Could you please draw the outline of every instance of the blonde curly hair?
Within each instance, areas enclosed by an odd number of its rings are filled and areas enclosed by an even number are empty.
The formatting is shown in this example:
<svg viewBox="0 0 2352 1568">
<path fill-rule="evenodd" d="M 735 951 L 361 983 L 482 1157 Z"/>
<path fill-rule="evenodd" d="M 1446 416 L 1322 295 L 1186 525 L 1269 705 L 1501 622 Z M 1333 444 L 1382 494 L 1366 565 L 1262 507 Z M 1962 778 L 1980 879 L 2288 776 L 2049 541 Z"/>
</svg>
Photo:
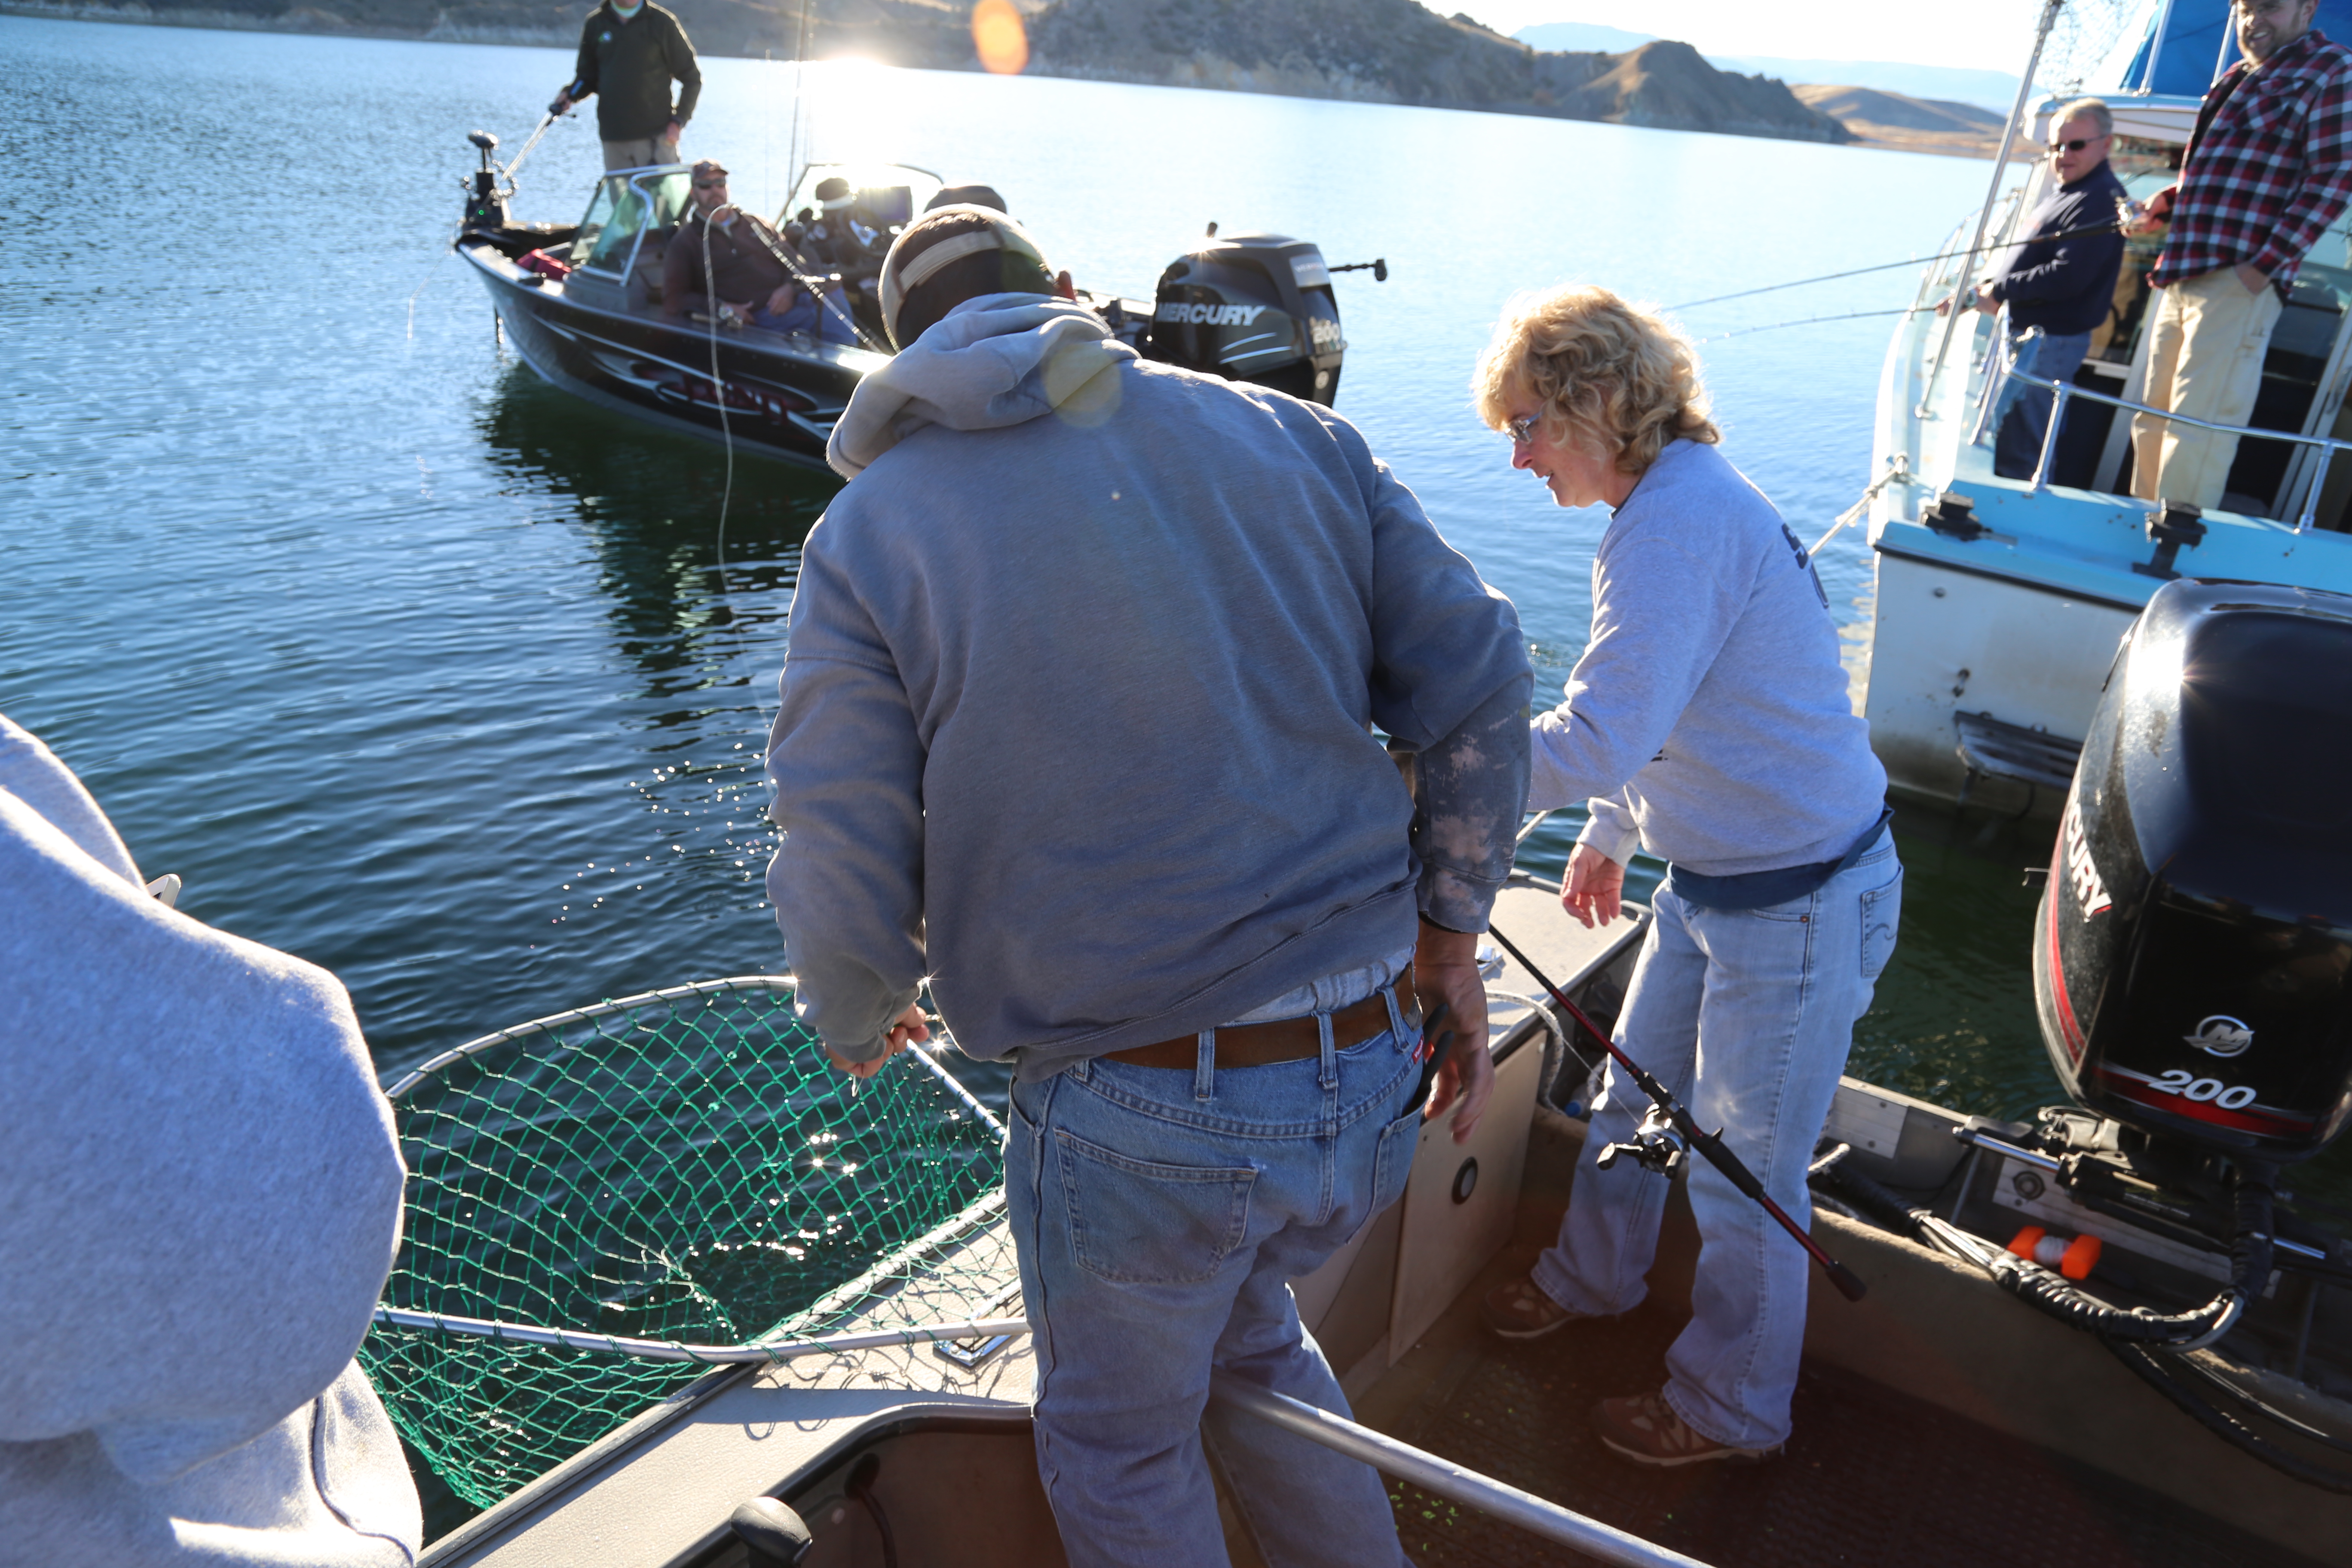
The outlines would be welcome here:
<svg viewBox="0 0 2352 1568">
<path fill-rule="evenodd" d="M 1475 407 L 1485 423 L 1500 431 L 1521 406 L 1538 405 L 1541 433 L 1555 444 L 1568 440 L 1613 457 L 1618 471 L 1638 477 L 1654 463 L 1665 445 L 1677 438 L 1715 445 L 1721 434 L 1711 419 L 1695 352 L 1688 340 L 1657 316 L 1596 285 L 1570 284 L 1512 300 L 1471 379 Z"/>
</svg>

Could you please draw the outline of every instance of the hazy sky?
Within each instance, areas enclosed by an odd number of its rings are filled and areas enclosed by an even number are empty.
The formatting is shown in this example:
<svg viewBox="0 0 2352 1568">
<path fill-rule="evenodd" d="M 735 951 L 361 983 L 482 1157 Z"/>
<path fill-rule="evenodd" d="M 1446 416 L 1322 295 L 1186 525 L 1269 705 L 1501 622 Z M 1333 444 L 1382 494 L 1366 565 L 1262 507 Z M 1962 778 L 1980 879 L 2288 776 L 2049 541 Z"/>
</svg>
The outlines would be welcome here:
<svg viewBox="0 0 2352 1568">
<path fill-rule="evenodd" d="M 1442 13 L 1460 10 L 1504 34 L 1545 22 L 1585 22 L 1687 41 L 1712 54 L 1909 62 L 2017 71 L 2023 66 L 2041 0 L 1977 0 L 1964 7 L 1909 4 L 1903 0 L 1653 0 L 1642 6 L 1601 4 L 1601 0 L 1430 0 Z"/>
</svg>

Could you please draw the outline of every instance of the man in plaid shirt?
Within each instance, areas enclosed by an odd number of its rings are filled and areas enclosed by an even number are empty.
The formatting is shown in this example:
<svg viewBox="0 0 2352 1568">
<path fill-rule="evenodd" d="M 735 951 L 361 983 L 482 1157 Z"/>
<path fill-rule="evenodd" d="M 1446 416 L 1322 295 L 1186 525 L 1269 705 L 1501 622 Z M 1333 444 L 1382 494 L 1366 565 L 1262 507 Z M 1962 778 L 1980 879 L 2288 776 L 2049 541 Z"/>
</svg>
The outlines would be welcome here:
<svg viewBox="0 0 2352 1568">
<path fill-rule="evenodd" d="M 2152 233 L 2168 219 L 2170 232 L 2150 279 L 2160 294 L 2150 342 L 2144 399 L 2149 405 L 2221 424 L 2244 425 L 2252 412 L 2268 342 L 2302 258 L 2352 198 L 2352 51 L 2310 29 L 2317 0 L 2235 0 L 2234 21 L 2242 58 L 2209 89 L 2177 183 L 2153 198 L 2134 233 Z M 2221 502 L 2239 439 L 2144 414 L 2133 417 L 2134 491 L 2141 497 L 2212 509 Z"/>
</svg>

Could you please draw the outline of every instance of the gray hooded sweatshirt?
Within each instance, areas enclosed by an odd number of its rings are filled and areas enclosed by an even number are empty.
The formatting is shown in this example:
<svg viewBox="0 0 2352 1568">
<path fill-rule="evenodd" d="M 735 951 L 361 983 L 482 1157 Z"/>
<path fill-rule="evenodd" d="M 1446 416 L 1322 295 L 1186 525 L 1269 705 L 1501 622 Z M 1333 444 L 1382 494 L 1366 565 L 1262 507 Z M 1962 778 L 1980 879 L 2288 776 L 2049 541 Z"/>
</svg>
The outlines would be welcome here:
<svg viewBox="0 0 2352 1568">
<path fill-rule="evenodd" d="M 1525 784 L 1530 675 L 1515 613 L 1434 531 L 1417 502 L 1339 416 L 1282 395 L 1140 361 L 1080 306 L 1009 294 L 967 302 L 859 386 L 833 438 L 834 466 L 854 477 L 811 534 L 803 554 L 769 763 L 783 837 L 767 879 L 808 1020 L 844 1058 L 868 1060 L 924 975 L 961 1049 L 1040 1079 L 1081 1058 L 1217 1026 L 1316 981 L 1412 948 L 1418 910 L 1450 929 L 1479 931 L 1507 869 Z M 1420 753 L 1418 807 L 1370 725 Z"/>
<path fill-rule="evenodd" d="M 1592 817 L 1580 839 L 1622 864 L 1640 847 L 1702 876 L 1731 876 L 1836 860 L 1882 813 L 1886 775 L 1870 748 L 1866 722 L 1853 711 L 1828 603 L 1806 552 L 1768 500 L 1712 446 L 1680 439 L 1668 445 L 1616 512 L 1595 553 L 1591 637 L 1566 683 L 1566 702 L 1536 721 L 1530 809 L 1553 808 L 1587 798 Z"/>
<path fill-rule="evenodd" d="M 342 986 L 313 965 L 207 928 L 147 896 L 125 846 L 79 782 L 36 739 L 0 717 L 0 1564 L 46 1568 L 227 1568 L 231 1565 L 394 1568 L 413 1563 L 422 1535 L 418 1498 L 385 1411 L 352 1360 L 397 1244 L 403 1172 L 391 1121 Z"/>
</svg>

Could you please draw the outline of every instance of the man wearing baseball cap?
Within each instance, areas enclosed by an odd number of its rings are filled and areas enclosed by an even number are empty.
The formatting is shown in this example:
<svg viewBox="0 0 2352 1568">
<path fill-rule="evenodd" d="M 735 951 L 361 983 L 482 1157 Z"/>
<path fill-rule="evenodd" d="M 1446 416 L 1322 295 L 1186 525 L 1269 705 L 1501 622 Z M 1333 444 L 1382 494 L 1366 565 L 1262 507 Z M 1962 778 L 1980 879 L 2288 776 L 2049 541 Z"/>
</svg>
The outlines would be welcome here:
<svg viewBox="0 0 2352 1568">
<path fill-rule="evenodd" d="M 780 235 L 756 216 L 729 203 L 728 171 L 715 160 L 703 160 L 692 166 L 691 208 L 664 252 L 663 310 L 673 319 L 693 314 L 715 317 L 721 325 L 755 327 L 782 332 L 813 332 L 824 342 L 850 345 L 858 338 L 845 292 L 805 269 Z"/>
<path fill-rule="evenodd" d="M 782 837 L 767 879 L 809 1022 L 842 1070 L 866 1078 L 928 1029 L 916 997 L 925 981 L 964 1053 L 1011 1066 L 1006 1197 L 1035 1352 L 1038 1462 L 1071 1564 L 1193 1568 L 1227 1561 L 1202 1436 L 1213 1442 L 1266 1560 L 1291 1564 L 1402 1564 L 1390 1504 L 1373 1469 L 1205 1403 L 1213 1368 L 1342 1414 L 1348 1405 L 1288 1290 L 1402 1194 L 1423 1115 L 1423 1016 L 1459 1039 L 1428 1103 L 1466 1138 L 1494 1082 L 1474 942 L 1508 868 L 1528 774 L 1528 666 L 1513 609 L 1444 541 L 1346 420 L 1284 395 L 1142 360 L 1058 287 L 1035 242 L 1002 212 L 954 205 L 918 217 L 886 258 L 880 300 L 898 357 L 863 379 L 832 435 L 828 460 L 850 479 L 805 542 L 769 760 Z M 1410 789 L 1373 730 L 1418 755 Z"/>
</svg>

